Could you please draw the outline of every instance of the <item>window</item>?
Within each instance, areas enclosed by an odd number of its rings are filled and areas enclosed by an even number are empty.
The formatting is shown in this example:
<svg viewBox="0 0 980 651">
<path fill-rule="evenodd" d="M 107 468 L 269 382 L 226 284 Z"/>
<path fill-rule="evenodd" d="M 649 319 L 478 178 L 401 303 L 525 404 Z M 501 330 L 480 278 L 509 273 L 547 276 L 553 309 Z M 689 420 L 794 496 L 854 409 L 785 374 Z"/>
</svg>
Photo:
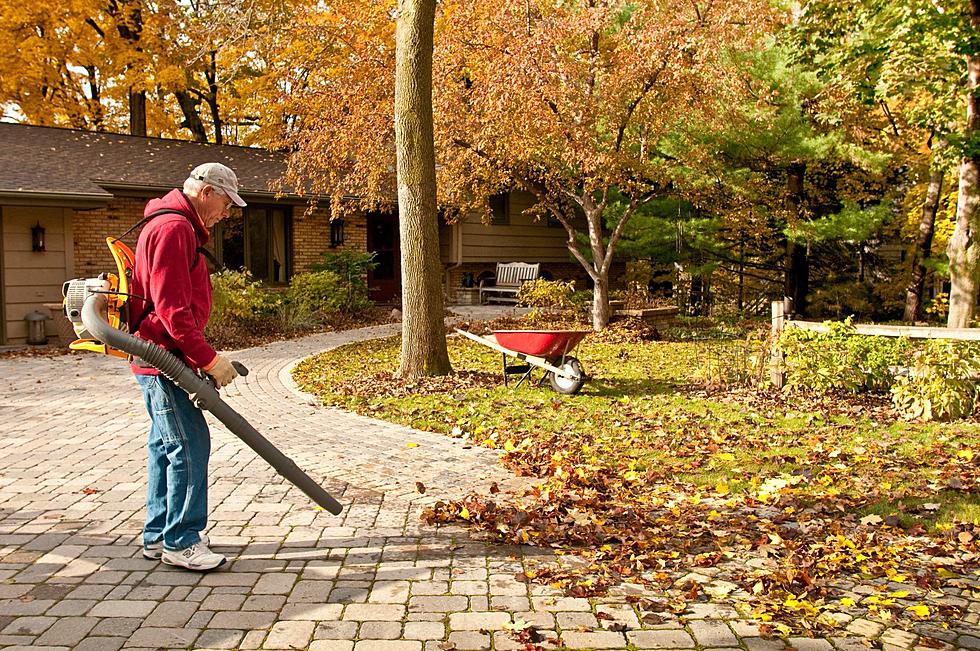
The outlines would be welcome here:
<svg viewBox="0 0 980 651">
<path fill-rule="evenodd" d="M 274 206 L 247 206 L 240 217 L 230 217 L 217 224 L 214 233 L 218 260 L 227 268 L 235 270 L 247 270 L 254 279 L 270 283 L 287 283 L 290 275 L 289 265 L 292 221 L 290 209 Z"/>
<path fill-rule="evenodd" d="M 491 219 L 490 223 L 493 225 L 510 225 L 509 204 L 509 195 L 505 193 L 503 194 L 494 195 L 489 198 L 489 202 L 491 211 Z"/>
<path fill-rule="evenodd" d="M 330 248 L 336 248 L 344 245 L 344 228 L 345 224 L 343 219 L 335 219 L 330 222 Z"/>
</svg>

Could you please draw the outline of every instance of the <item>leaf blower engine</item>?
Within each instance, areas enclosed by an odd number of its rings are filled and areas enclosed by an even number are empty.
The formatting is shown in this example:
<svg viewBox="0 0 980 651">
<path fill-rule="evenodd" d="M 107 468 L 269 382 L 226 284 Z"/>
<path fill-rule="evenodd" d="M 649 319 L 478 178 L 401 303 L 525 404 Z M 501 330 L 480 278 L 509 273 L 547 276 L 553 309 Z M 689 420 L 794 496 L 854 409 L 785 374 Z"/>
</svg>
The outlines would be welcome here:
<svg viewBox="0 0 980 651">
<path fill-rule="evenodd" d="M 102 273 L 98 277 L 68 280 L 63 286 L 65 312 L 79 338 L 70 345 L 70 349 L 91 351 L 129 360 L 136 356 L 151 365 L 189 394 L 196 405 L 209 411 L 231 431 L 271 465 L 279 474 L 299 488 L 318 505 L 337 516 L 343 508 L 336 500 L 263 436 L 239 414 L 223 401 L 210 377 L 191 369 L 179 358 L 162 347 L 129 333 L 129 288 L 135 257 L 130 248 L 117 238 L 108 237 L 106 241 L 116 263 L 117 273 Z M 232 362 L 240 375 L 247 375 L 247 369 L 238 362 Z"/>
</svg>

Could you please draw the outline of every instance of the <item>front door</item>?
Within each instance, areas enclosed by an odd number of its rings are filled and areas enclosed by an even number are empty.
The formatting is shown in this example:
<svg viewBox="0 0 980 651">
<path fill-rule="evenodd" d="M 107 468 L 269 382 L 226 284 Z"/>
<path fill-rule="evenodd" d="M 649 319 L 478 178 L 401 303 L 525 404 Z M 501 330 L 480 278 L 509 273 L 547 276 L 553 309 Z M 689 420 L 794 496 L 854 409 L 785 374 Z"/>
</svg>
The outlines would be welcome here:
<svg viewBox="0 0 980 651">
<path fill-rule="evenodd" d="M 389 212 L 371 212 L 366 215 L 367 231 L 367 251 L 375 253 L 375 268 L 368 272 L 367 280 L 371 300 L 380 303 L 390 303 L 399 298 L 401 289 L 400 265 L 399 227 L 397 214 Z"/>
</svg>

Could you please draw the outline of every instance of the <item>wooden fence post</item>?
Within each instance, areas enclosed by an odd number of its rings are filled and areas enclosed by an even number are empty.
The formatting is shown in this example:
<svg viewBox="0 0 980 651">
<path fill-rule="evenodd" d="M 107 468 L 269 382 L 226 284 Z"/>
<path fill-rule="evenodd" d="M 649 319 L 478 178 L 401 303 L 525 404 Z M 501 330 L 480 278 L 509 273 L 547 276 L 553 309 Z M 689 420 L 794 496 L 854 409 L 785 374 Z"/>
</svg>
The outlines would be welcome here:
<svg viewBox="0 0 980 651">
<path fill-rule="evenodd" d="M 770 360 L 770 376 L 772 384 L 780 390 L 784 386 L 783 356 L 779 349 L 778 344 L 781 333 L 783 329 L 786 316 L 786 301 L 773 301 L 771 305 L 772 313 L 772 330 Z"/>
</svg>

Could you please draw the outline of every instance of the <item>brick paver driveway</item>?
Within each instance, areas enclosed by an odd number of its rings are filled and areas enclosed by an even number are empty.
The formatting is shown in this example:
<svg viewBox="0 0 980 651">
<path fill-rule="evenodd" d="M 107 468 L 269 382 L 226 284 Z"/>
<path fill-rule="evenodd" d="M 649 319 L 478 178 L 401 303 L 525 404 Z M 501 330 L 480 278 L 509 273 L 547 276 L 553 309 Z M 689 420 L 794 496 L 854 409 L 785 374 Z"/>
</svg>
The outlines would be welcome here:
<svg viewBox="0 0 980 651">
<path fill-rule="evenodd" d="M 642 624 L 625 594 L 643 591 L 625 587 L 604 600 L 567 599 L 546 587 L 522 584 L 513 578 L 539 551 L 478 543 L 460 529 L 423 527 L 416 516 L 420 504 L 498 482 L 503 486 L 516 481 L 496 465 L 496 453 L 460 441 L 315 406 L 292 386 L 288 370 L 303 356 L 350 341 L 393 333 L 392 325 L 344 333 L 332 333 L 245 350 L 233 355 L 252 369 L 225 392 L 228 402 L 346 505 L 339 518 L 315 508 L 302 493 L 277 476 L 249 449 L 214 420 L 210 534 L 213 545 L 233 560 L 220 571 L 201 575 L 142 559 L 139 544 L 144 496 L 144 438 L 148 423 L 136 385 L 122 361 L 94 355 L 0 360 L 0 646 L 111 651 L 118 648 L 287 649 L 379 651 L 522 648 L 502 626 L 518 618 L 537 626 L 546 639 L 560 635 L 567 647 L 614 649 L 716 648 L 784 649 L 786 642 L 759 638 L 757 628 L 723 604 L 694 604 L 689 612 L 653 627 Z M 886 646 L 914 648 L 918 638 L 859 620 L 854 625 Z M 800 649 L 865 649 L 858 637 L 788 641 Z M 956 646 L 980 648 L 977 626 L 968 623 L 946 635 Z M 416 480 L 428 487 L 424 496 L 416 492 Z M 617 622 L 626 630 L 609 630 Z"/>
</svg>

